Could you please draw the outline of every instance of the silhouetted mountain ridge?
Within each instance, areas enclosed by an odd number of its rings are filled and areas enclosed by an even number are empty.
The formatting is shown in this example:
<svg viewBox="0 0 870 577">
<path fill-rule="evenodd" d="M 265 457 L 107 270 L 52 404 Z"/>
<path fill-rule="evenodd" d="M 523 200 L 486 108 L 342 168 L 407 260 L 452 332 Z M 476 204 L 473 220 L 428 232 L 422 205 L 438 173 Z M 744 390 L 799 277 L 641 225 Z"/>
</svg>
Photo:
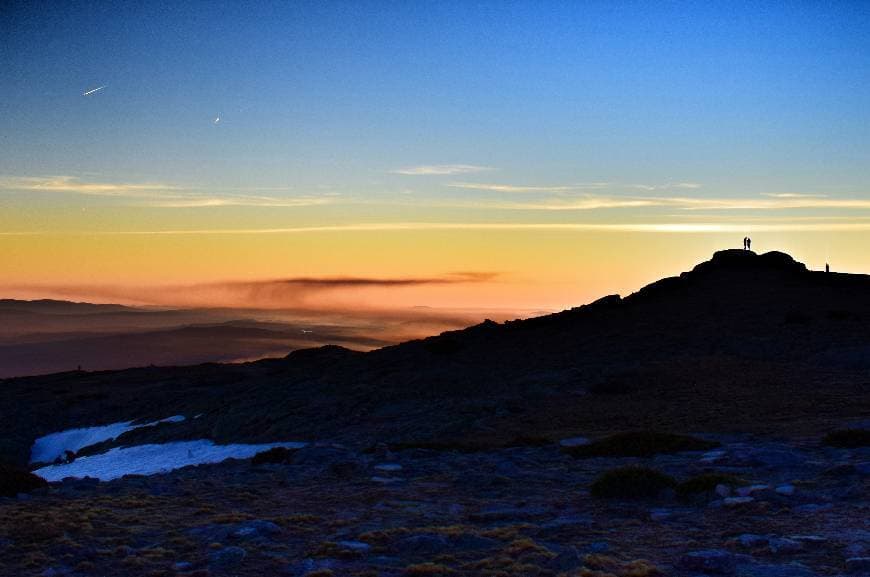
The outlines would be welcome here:
<svg viewBox="0 0 870 577">
<path fill-rule="evenodd" d="M 557 314 L 502 323 L 489 322 L 363 353 L 332 346 L 296 351 L 285 357 L 238 365 L 207 365 L 59 375 L 2 381 L 19 405 L 12 419 L 0 419 L 0 434 L 21 439 L 15 450 L 21 454 L 29 436 L 73 425 L 139 418 L 161 418 L 171 414 L 204 414 L 195 422 L 176 425 L 159 435 L 205 436 L 219 441 L 300 439 L 337 439 L 358 443 L 385 442 L 411 443 L 446 442 L 502 444 L 517 436 L 556 436 L 645 427 L 678 431 L 711 430 L 793 431 L 816 428 L 833 419 L 870 414 L 867 391 L 870 365 L 870 276 L 811 271 L 785 254 L 728 250 L 680 275 L 659 280 L 624 298 L 614 295 Z M 99 401 L 79 400 L 83 392 L 100 395 Z"/>
</svg>

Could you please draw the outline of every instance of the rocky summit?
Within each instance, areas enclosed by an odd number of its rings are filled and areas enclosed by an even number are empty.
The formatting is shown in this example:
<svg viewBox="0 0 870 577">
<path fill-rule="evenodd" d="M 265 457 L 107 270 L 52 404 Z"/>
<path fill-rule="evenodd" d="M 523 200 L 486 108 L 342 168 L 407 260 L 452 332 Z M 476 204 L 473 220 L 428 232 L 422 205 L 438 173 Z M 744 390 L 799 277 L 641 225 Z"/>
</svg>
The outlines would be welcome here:
<svg viewBox="0 0 870 577">
<path fill-rule="evenodd" d="M 329 346 L 245 364 L 138 368 L 119 371 L 63 373 L 2 381 L 5 401 L 0 406 L 0 545 L 0 575 L 137 575 L 580 576 L 709 575 L 768 576 L 866 575 L 870 570 L 870 393 L 870 276 L 812 271 L 786 254 L 728 250 L 680 275 L 657 281 L 626 297 L 612 296 L 557 314 L 502 323 L 490 322 L 365 353 Z M 128 466 L 133 474 L 98 476 L 94 463 Z M 56 460 L 37 463 L 32 449 L 38 441 Z M 148 455 L 152 465 L 136 469 L 135 455 Z M 52 483 L 39 479 L 49 467 Z"/>
</svg>

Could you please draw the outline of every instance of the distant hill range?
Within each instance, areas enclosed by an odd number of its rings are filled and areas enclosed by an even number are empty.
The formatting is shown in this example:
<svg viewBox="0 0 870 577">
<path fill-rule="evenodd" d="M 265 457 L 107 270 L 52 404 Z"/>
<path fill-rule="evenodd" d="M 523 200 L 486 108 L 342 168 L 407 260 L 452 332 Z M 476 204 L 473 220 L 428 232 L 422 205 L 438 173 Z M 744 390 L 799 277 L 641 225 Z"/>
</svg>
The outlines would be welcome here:
<svg viewBox="0 0 870 577">
<path fill-rule="evenodd" d="M 132 307 L 114 304 L 95 304 L 83 302 L 74 302 L 48 299 L 32 300 L 0 299 L 0 312 L 6 313 L 15 312 L 30 314 L 53 314 L 60 315 L 83 314 L 115 313 L 120 312 L 139 312 L 139 310 Z"/>
<path fill-rule="evenodd" d="M 99 373 L 72 373 L 2 381 L 10 405 L 4 402 L 0 435 L 10 439 L 7 453 L 19 456 L 33 436 L 68 426 L 137 418 L 161 418 L 173 414 L 203 414 L 202 418 L 142 433 L 155 438 L 205 436 L 219 441 L 334 440 L 369 445 L 381 442 L 401 446 L 452 446 L 463 450 L 603 431 L 648 428 L 688 432 L 700 430 L 759 431 L 793 435 L 833 427 L 839 420 L 870 414 L 870 276 L 810 271 L 786 254 L 725 250 L 680 276 L 659 280 L 626 297 L 607 296 L 592 303 L 552 315 L 502 323 L 490 322 L 361 354 L 335 346 L 295 351 L 285 358 L 244 364 L 140 369 Z"/>
</svg>

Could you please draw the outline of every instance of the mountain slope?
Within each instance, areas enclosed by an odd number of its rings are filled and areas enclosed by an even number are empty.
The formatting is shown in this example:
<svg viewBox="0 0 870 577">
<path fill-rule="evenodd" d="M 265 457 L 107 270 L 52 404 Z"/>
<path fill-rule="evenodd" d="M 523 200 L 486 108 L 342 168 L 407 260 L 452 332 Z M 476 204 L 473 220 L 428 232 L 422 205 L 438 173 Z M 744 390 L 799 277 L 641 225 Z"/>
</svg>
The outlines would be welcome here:
<svg viewBox="0 0 870 577">
<path fill-rule="evenodd" d="M 553 437 L 641 427 L 677 430 L 754 430 L 792 434 L 829 427 L 838 420 L 870 413 L 867 369 L 870 364 L 870 336 L 865 327 L 870 315 L 870 276 L 812 272 L 783 253 L 755 254 L 747 251 L 721 251 L 689 272 L 654 283 L 625 298 L 613 296 L 554 315 L 500 324 L 492 322 L 366 353 L 355 353 L 336 347 L 297 351 L 283 359 L 236 365 L 136 369 L 117 372 L 65 374 L 3 381 L 14 414 L 3 415 L 0 431 L 9 440 L 5 452 L 19 460 L 32 438 L 64 427 L 138 418 L 158 419 L 171 414 L 203 414 L 203 418 L 142 433 L 144 439 L 205 436 L 220 441 L 266 441 L 283 439 L 340 440 L 351 443 L 450 444 L 467 447 L 509 443 L 523 436 Z"/>
</svg>

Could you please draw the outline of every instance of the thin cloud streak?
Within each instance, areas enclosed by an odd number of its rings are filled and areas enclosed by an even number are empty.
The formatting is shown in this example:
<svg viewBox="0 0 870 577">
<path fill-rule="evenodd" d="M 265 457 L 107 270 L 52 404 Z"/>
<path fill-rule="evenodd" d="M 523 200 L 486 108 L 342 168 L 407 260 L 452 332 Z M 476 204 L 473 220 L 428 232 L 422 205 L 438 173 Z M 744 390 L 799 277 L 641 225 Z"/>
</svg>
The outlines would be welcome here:
<svg viewBox="0 0 870 577">
<path fill-rule="evenodd" d="M 196 307 L 254 307 L 260 309 L 294 308 L 323 311 L 339 306 L 349 297 L 354 302 L 363 290 L 396 290 L 426 286 L 472 284 L 494 282 L 502 275 L 497 272 L 473 271 L 449 273 L 439 276 L 417 277 L 299 277 L 243 281 L 224 281 L 165 286 L 81 285 L 52 286 L 19 284 L 3 287 L 7 289 L 51 294 L 68 299 L 94 299 L 150 305 Z M 357 303 L 354 308 L 361 308 L 363 303 Z"/>
<path fill-rule="evenodd" d="M 762 193 L 762 196 L 770 197 L 775 198 L 826 198 L 829 196 L 825 194 L 817 194 L 795 193 Z"/>
<path fill-rule="evenodd" d="M 679 182 L 656 185 L 644 184 L 624 184 L 609 182 L 600 182 L 578 183 L 563 185 L 542 186 L 528 185 L 519 185 L 496 183 L 452 182 L 446 185 L 452 188 L 497 192 L 516 193 L 550 192 L 555 193 L 567 193 L 587 190 L 618 189 L 641 190 L 651 192 L 660 190 L 699 189 L 703 186 L 699 183 L 687 182 Z"/>
<path fill-rule="evenodd" d="M 22 177 L 6 176 L 8 177 L 0 177 L 0 190 L 19 190 L 41 192 L 50 192 L 73 193 L 98 196 L 144 196 L 148 194 L 169 192 L 183 190 L 178 187 L 162 183 L 110 183 L 84 182 L 74 176 Z"/>
<path fill-rule="evenodd" d="M 328 204 L 336 201 L 326 196 L 306 196 L 288 197 L 230 194 L 203 194 L 192 189 L 163 183 L 122 183 L 86 182 L 71 176 L 52 176 L 48 177 L 0 177 L 0 190 L 79 194 L 81 195 L 132 199 L 132 205 L 156 208 L 194 208 L 251 206 L 256 207 L 298 207 Z M 277 188 L 249 189 L 251 190 L 286 190 Z"/>
<path fill-rule="evenodd" d="M 498 192 L 518 193 L 537 192 L 569 192 L 578 190 L 599 189 L 608 187 L 610 183 L 584 183 L 571 185 L 555 186 L 528 186 L 504 184 L 486 183 L 456 182 L 451 182 L 446 186 L 453 188 Z"/>
<path fill-rule="evenodd" d="M 142 201 L 138 205 L 156 208 L 200 208 L 238 206 L 261 207 L 298 207 L 322 205 L 334 203 L 335 199 L 328 197 L 305 197 L 285 198 L 254 196 L 229 196 L 225 197 L 188 197 Z"/>
<path fill-rule="evenodd" d="M 254 289 L 267 288 L 280 288 L 295 287 L 324 290 L 369 287 L 387 288 L 396 287 L 449 284 L 477 283 L 491 281 L 498 277 L 500 273 L 488 272 L 456 272 L 436 277 L 399 277 L 395 278 L 385 277 L 298 277 L 279 279 L 272 279 L 261 281 L 233 281 L 210 284 L 205 286 Z"/>
<path fill-rule="evenodd" d="M 472 208 L 478 208 L 539 211 L 585 211 L 598 209 L 644 207 L 668 207 L 680 210 L 692 211 L 701 210 L 723 211 L 728 210 L 760 210 L 764 211 L 794 209 L 870 209 L 870 199 L 838 199 L 823 197 L 798 196 L 755 198 L 713 198 L 649 196 L 612 196 L 586 194 L 577 196 L 515 202 L 479 200 L 457 205 Z"/>
<path fill-rule="evenodd" d="M 637 189 L 647 191 L 683 189 L 689 189 L 693 190 L 702 188 L 701 183 L 687 182 L 677 182 L 673 183 L 670 183 L 659 185 L 635 184 L 627 185 L 627 188 Z"/>
<path fill-rule="evenodd" d="M 446 222 L 438 223 L 414 222 L 382 223 L 251 229 L 218 229 L 98 231 L 0 231 L 0 236 L 148 236 L 253 235 L 366 232 L 479 230 L 522 231 L 526 230 L 543 231 L 566 231 L 667 233 L 742 232 L 746 230 L 775 232 L 828 231 L 870 231 L 870 222 L 862 220 L 858 222 L 807 222 L 799 218 L 794 222 L 760 222 L 753 218 L 743 221 L 712 222 L 612 223 L 500 223 Z"/>
<path fill-rule="evenodd" d="M 493 170 L 491 167 L 465 164 L 449 164 L 447 165 L 424 165 L 405 167 L 400 168 L 389 171 L 390 173 L 399 175 L 414 176 L 450 175 L 475 173 Z"/>
</svg>

